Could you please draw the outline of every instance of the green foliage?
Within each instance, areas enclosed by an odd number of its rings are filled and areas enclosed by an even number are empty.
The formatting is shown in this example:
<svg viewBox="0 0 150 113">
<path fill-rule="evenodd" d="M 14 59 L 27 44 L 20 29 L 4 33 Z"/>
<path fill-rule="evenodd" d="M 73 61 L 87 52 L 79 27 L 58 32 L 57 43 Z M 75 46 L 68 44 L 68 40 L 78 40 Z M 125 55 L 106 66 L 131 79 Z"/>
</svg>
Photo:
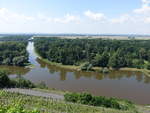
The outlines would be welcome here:
<svg viewBox="0 0 150 113">
<path fill-rule="evenodd" d="M 81 67 L 81 70 L 85 71 L 89 71 L 92 70 L 93 65 L 88 62 L 84 63 Z"/>
<path fill-rule="evenodd" d="M 142 59 L 138 60 L 139 59 L 135 59 L 134 61 L 133 59 L 133 67 L 140 69 L 140 68 L 145 67 L 143 66 L 144 62 Z"/>
<path fill-rule="evenodd" d="M 0 37 L 0 41 L 28 41 L 28 39 L 29 39 L 33 36 L 31 35 L 6 35 L 5 37 L 5 35 L 2 37 Z"/>
<path fill-rule="evenodd" d="M 150 64 L 149 62 L 146 66 L 147 69 L 150 70 Z"/>
<path fill-rule="evenodd" d="M 0 70 L 0 88 L 7 87 L 9 86 L 10 82 L 8 75 L 7 77 L 8 73 L 4 70 Z"/>
<path fill-rule="evenodd" d="M 37 109 L 31 110 L 25 109 L 22 104 L 21 102 L 16 102 L 12 104 L 11 103 L 8 107 L 7 105 L 0 106 L 0 113 L 40 113 L 40 111 L 36 110 Z M 20 101 L 21 101 L 21 100 L 20 99 Z"/>
<path fill-rule="evenodd" d="M 77 93 L 66 93 L 64 96 L 66 101 L 73 102 L 75 103 L 78 102 L 79 98 L 79 94 Z"/>
<path fill-rule="evenodd" d="M 113 108 L 123 110 L 127 110 L 131 108 L 129 107 L 133 107 L 133 104 L 131 102 L 123 100 L 121 100 L 114 98 L 108 98 L 100 96 L 92 96 L 91 94 L 85 93 L 80 93 L 82 94 L 78 93 L 68 93 L 64 95 L 66 101 L 70 102 L 79 103 L 87 105 L 100 106 L 109 108 Z M 122 104 L 123 103 L 125 104 Z"/>
<path fill-rule="evenodd" d="M 108 109 L 104 107 L 97 107 L 79 104 L 77 103 L 71 103 L 64 101 L 52 100 L 54 99 L 48 98 L 47 99 L 40 97 L 32 96 L 19 94 L 17 93 L 11 93 L 0 90 L 0 113 L 137 113 L 135 108 L 133 108 L 129 110 L 124 110 L 112 109 L 110 108 Z M 11 109 L 13 109 L 13 112 L 9 112 L 7 111 Z M 89 98 L 88 96 L 87 98 Z M 141 113 L 140 111 L 139 113 Z"/>
<path fill-rule="evenodd" d="M 20 76 L 12 80 L 11 81 L 11 87 L 24 88 L 34 88 L 35 86 L 31 81 L 27 80 Z"/>
<path fill-rule="evenodd" d="M 27 62 L 28 64 L 28 53 L 26 49 L 27 43 L 25 42 L 4 42 L 0 43 L 0 65 L 11 65 L 20 66 L 24 66 Z"/>
<path fill-rule="evenodd" d="M 94 66 L 107 67 L 109 58 L 108 53 L 104 52 L 102 55 L 98 54 L 94 57 L 93 64 Z"/>
<path fill-rule="evenodd" d="M 102 72 L 106 74 L 107 73 L 109 73 L 109 69 L 108 68 L 104 68 L 103 67 Z"/>
<path fill-rule="evenodd" d="M 8 76 L 8 72 L 4 70 L 0 70 L 0 88 L 10 87 L 25 88 L 34 88 L 35 86 L 31 81 L 27 80 L 20 76 L 14 79 L 10 79 Z"/>
<path fill-rule="evenodd" d="M 22 66 L 24 66 L 24 63 L 29 60 L 24 56 L 20 56 L 18 57 L 14 57 L 12 63 L 13 61 L 13 65 Z"/>
<path fill-rule="evenodd" d="M 148 39 L 147 41 L 143 40 L 112 40 L 92 39 L 62 39 L 55 37 L 51 37 L 46 38 L 38 37 L 35 42 L 35 48 L 38 54 L 42 57 L 49 60 L 49 61 L 54 62 L 61 63 L 65 65 L 73 65 L 80 64 L 83 62 L 90 62 L 93 66 L 106 67 L 120 68 L 123 67 L 128 67 L 145 68 L 142 66 L 146 64 L 140 61 L 145 61 L 150 62 L 150 42 Z M 82 70 L 86 70 L 85 66 L 84 69 Z"/>
</svg>

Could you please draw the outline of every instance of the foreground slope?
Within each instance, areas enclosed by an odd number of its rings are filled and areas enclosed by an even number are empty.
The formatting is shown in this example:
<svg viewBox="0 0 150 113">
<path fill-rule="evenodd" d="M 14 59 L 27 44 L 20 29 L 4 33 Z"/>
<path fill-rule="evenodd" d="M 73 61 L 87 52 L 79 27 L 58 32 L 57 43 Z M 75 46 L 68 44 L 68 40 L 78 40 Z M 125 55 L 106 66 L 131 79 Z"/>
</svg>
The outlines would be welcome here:
<svg viewBox="0 0 150 113">
<path fill-rule="evenodd" d="M 16 93 L 12 93 L 6 92 L 2 90 L 0 90 L 0 112 L 4 107 L 6 111 L 7 110 L 11 109 L 12 110 L 17 110 L 17 109 L 21 110 L 22 109 L 27 112 L 28 110 L 28 113 L 64 113 L 100 113 L 149 113 L 149 111 L 147 108 L 139 106 L 136 106 L 135 108 L 125 111 L 127 110 L 120 110 L 112 109 L 101 107 L 96 107 L 84 105 L 71 103 L 66 102 L 62 100 L 60 100 L 49 98 L 40 97 L 28 95 Z M 4 111 L 3 113 L 5 113 Z"/>
</svg>

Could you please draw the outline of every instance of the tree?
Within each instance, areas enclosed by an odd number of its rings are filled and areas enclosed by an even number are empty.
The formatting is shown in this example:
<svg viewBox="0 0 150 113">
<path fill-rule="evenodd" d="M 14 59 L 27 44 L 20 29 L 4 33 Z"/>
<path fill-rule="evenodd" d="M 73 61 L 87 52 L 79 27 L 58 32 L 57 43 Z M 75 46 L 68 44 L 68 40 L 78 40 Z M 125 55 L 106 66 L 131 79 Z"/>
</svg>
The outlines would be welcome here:
<svg viewBox="0 0 150 113">
<path fill-rule="evenodd" d="M 98 54 L 96 55 L 93 61 L 93 64 L 94 66 L 107 67 L 108 63 L 109 57 L 107 52 L 104 52 L 102 55 Z"/>
<path fill-rule="evenodd" d="M 117 56 L 117 54 L 113 54 L 113 55 L 114 56 L 110 57 L 109 62 L 108 66 L 109 64 L 109 67 L 115 68 L 118 68 L 117 59 L 118 61 Z"/>
<path fill-rule="evenodd" d="M 28 53 L 26 49 L 27 45 L 27 43 L 25 42 L 2 42 L 4 43 L 0 43 L 0 64 L 5 65 L 13 65 L 24 66 L 26 62 L 27 64 L 28 62 Z"/>
<path fill-rule="evenodd" d="M 8 77 L 8 73 L 6 71 L 2 70 L 0 70 L 0 88 L 2 88 L 8 86 L 9 86 L 10 81 Z"/>
<path fill-rule="evenodd" d="M 14 57 L 13 60 L 13 65 L 22 66 L 24 66 L 24 62 L 28 62 L 27 61 L 26 57 L 22 56 L 18 56 L 20 57 Z"/>
</svg>

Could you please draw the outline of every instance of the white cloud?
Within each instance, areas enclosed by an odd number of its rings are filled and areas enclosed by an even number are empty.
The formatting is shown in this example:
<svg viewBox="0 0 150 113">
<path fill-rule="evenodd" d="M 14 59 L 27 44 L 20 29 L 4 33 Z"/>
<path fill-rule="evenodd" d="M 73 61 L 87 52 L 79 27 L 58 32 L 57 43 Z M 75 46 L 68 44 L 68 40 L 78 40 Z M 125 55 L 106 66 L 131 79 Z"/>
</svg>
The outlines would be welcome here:
<svg viewBox="0 0 150 113">
<path fill-rule="evenodd" d="M 131 16 L 127 14 L 125 14 L 121 16 L 120 17 L 111 19 L 110 22 L 113 23 L 117 24 L 117 23 L 121 24 L 122 23 L 128 22 L 133 20 Z"/>
<path fill-rule="evenodd" d="M 54 18 L 53 20 L 54 22 L 63 23 L 68 23 L 72 22 L 79 23 L 80 21 L 80 17 L 79 16 L 69 15 L 71 14 L 67 14 L 62 18 Z"/>
<path fill-rule="evenodd" d="M 96 13 L 89 10 L 85 12 L 84 11 L 84 15 L 88 17 L 93 20 L 100 21 L 104 21 L 106 18 L 104 14 L 102 13 Z"/>
<path fill-rule="evenodd" d="M 146 17 L 144 20 L 145 23 L 149 24 L 150 22 L 150 17 Z"/>
<path fill-rule="evenodd" d="M 142 7 L 134 10 L 134 13 L 141 14 L 150 14 L 150 5 L 149 7 L 150 3 L 150 0 L 142 0 Z"/>
<path fill-rule="evenodd" d="M 27 16 L 23 14 L 19 14 L 11 11 L 5 8 L 0 8 L 0 22 L 11 23 L 16 23 L 21 22 L 21 23 L 32 21 L 34 20 L 44 22 L 48 22 L 63 23 L 72 23 L 70 22 L 78 23 L 80 22 L 80 18 L 79 16 L 75 16 L 70 14 L 67 14 L 63 17 L 58 18 L 46 16 L 42 14 L 36 14 L 38 15 L 34 17 L 32 16 Z"/>
<path fill-rule="evenodd" d="M 150 4 L 150 0 L 142 0 L 143 6 L 148 6 Z"/>
<path fill-rule="evenodd" d="M 5 8 L 0 8 L 0 25 L 3 27 L 0 27 L 0 32 L 42 32 L 63 33 L 65 32 L 70 33 L 68 32 L 77 33 L 127 33 L 150 33 L 149 28 L 150 30 L 150 0 L 141 0 L 142 2 L 141 7 L 134 10 L 126 14 L 122 14 L 119 16 L 111 18 L 103 13 L 94 12 L 90 10 L 85 11 L 84 14 L 84 18 L 82 14 L 81 16 L 70 14 L 65 14 L 64 16 L 60 17 L 53 17 L 49 15 L 44 15 L 43 13 L 35 14 L 35 16 L 29 16 L 24 14 L 16 13 L 18 12 L 13 12 Z M 93 21 L 89 21 L 90 18 Z"/>
<path fill-rule="evenodd" d="M 0 8 L 0 20 L 1 22 L 10 23 L 23 22 L 32 21 L 36 18 L 29 16 L 25 16 L 25 15 L 12 12 L 5 8 Z"/>
</svg>

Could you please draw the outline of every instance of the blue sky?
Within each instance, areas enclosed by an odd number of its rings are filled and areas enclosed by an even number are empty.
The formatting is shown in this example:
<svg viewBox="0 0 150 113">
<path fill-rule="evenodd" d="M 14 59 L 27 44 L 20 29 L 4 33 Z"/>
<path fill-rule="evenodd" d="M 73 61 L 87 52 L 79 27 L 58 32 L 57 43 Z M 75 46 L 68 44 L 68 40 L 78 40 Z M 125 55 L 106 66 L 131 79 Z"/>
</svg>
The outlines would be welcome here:
<svg viewBox="0 0 150 113">
<path fill-rule="evenodd" d="M 102 34 L 102 33 L 125 34 L 150 34 L 150 0 L 0 0 L 0 26 L 1 24 L 0 31 L 2 33 L 22 33 L 20 32 L 29 33 L 97 33 Z"/>
</svg>

